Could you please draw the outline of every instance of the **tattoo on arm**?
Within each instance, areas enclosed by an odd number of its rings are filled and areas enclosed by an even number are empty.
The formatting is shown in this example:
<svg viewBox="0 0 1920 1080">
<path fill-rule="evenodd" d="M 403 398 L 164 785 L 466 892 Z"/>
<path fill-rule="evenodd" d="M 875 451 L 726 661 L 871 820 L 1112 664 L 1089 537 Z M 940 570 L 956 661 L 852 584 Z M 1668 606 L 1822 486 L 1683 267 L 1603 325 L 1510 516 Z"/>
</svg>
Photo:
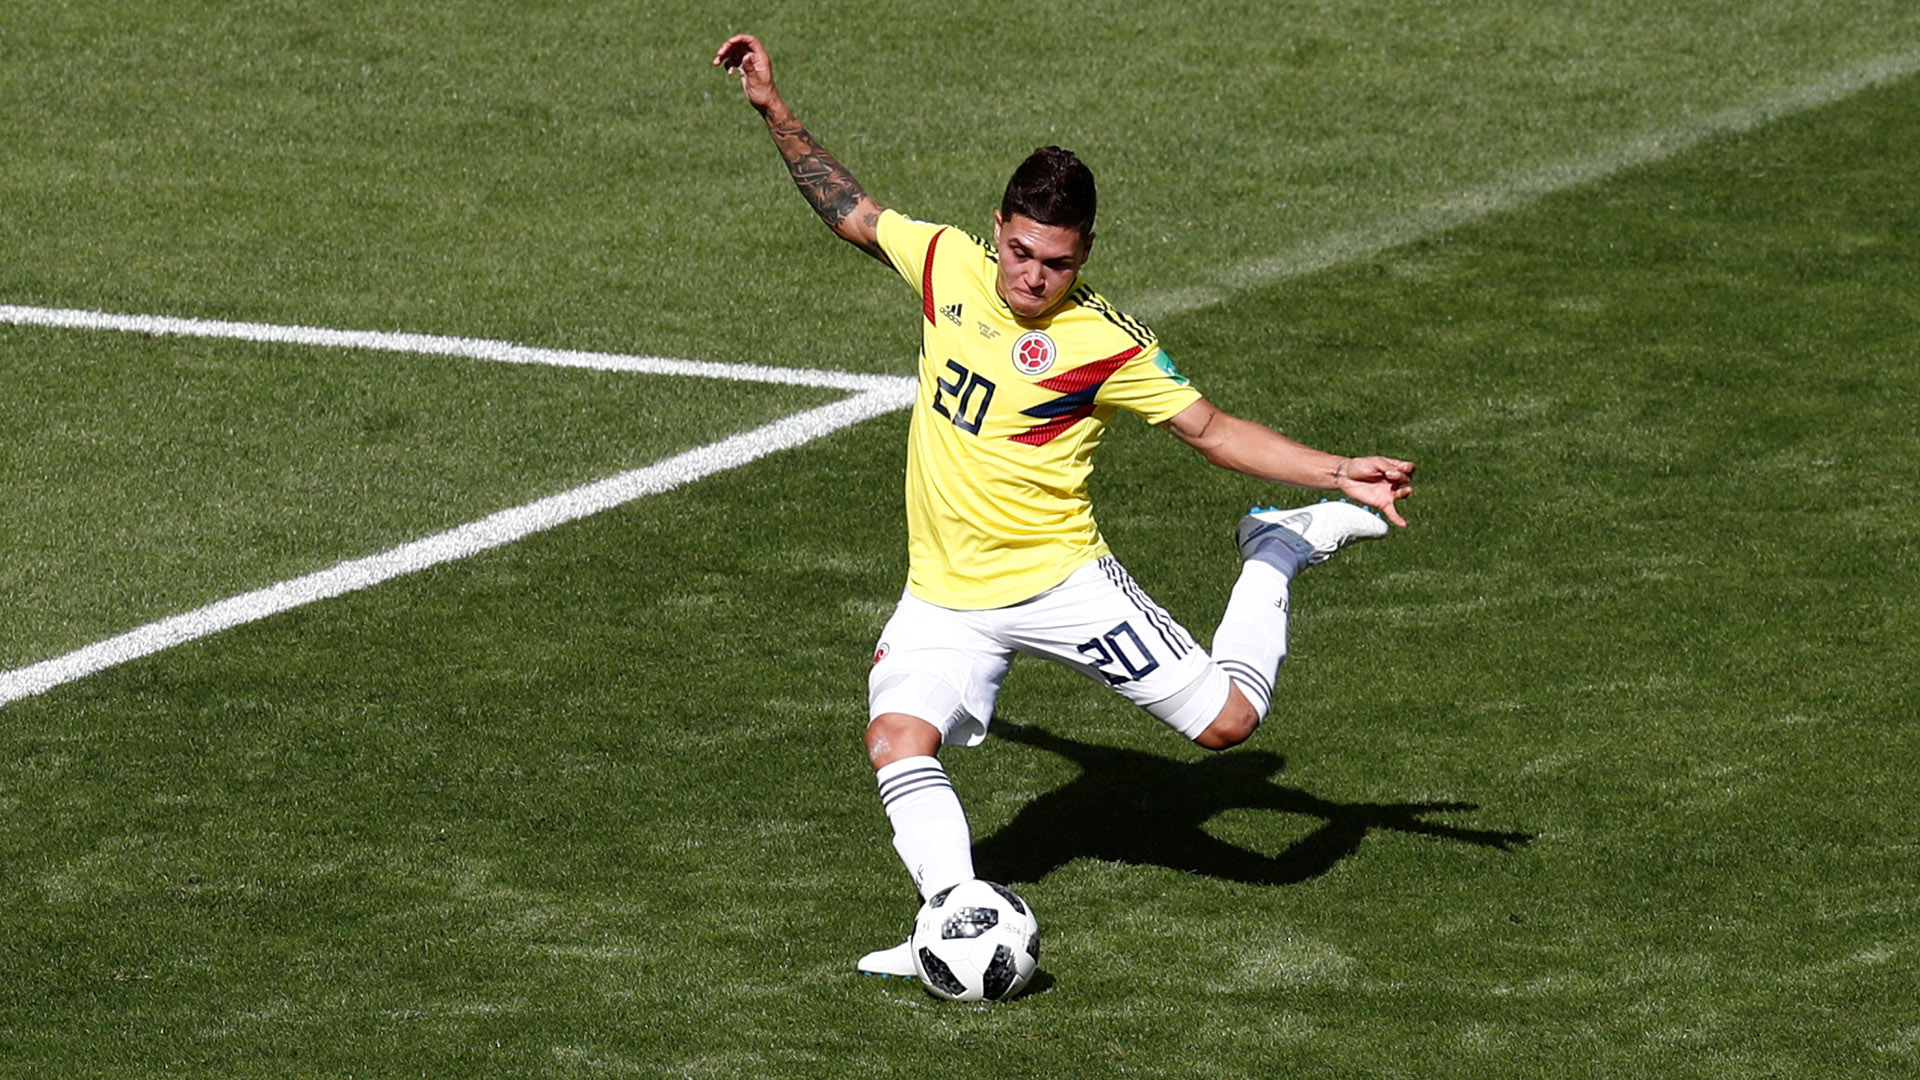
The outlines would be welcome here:
<svg viewBox="0 0 1920 1080">
<path fill-rule="evenodd" d="M 785 161 L 797 187 L 819 216 L 831 227 L 837 228 L 852 212 L 865 193 L 853 176 L 815 140 L 796 119 L 770 125 L 770 131 L 778 150 Z"/>
<path fill-rule="evenodd" d="M 770 134 L 798 189 L 820 218 L 837 233 L 867 195 L 852 174 L 821 146 L 796 118 L 769 122 Z M 876 244 L 856 245 L 883 262 L 887 260 Z M 860 221 L 870 230 L 878 220 L 878 213 L 870 211 Z"/>
</svg>

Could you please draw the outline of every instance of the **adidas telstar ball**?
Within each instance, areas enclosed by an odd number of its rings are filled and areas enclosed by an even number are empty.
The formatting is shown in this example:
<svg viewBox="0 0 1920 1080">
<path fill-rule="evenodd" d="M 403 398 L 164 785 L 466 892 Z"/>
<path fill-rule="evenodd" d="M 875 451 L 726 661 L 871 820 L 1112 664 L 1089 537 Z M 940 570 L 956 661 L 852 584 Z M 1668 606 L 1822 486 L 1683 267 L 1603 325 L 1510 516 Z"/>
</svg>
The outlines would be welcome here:
<svg viewBox="0 0 1920 1080">
<path fill-rule="evenodd" d="M 1013 996 L 1026 986 L 1036 970 L 1039 953 L 1039 926 L 1030 906 L 1010 888 L 975 878 L 936 893 L 925 902 L 917 916 L 910 944 L 916 971 L 924 988 L 937 997 L 958 1001 L 1002 1000 Z"/>
</svg>

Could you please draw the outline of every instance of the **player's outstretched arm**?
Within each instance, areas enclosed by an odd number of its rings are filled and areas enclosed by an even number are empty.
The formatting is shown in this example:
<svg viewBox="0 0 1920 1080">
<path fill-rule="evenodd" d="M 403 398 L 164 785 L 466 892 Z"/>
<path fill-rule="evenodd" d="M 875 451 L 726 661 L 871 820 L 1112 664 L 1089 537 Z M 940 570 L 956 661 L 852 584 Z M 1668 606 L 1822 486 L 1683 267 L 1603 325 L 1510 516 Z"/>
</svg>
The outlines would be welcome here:
<svg viewBox="0 0 1920 1080">
<path fill-rule="evenodd" d="M 717 52 L 712 63 L 740 77 L 745 96 L 766 121 L 771 136 L 801 194 L 834 233 L 885 264 L 889 261 L 877 242 L 877 226 L 882 207 L 867 195 L 849 171 L 827 152 L 801 124 L 779 94 L 774 84 L 769 53 L 754 35 L 742 34 L 730 38 Z"/>
<path fill-rule="evenodd" d="M 1167 421 L 1164 426 L 1215 465 L 1274 482 L 1318 490 L 1334 491 L 1379 510 L 1391 523 L 1404 527 L 1407 523 L 1397 509 L 1397 501 L 1410 495 L 1415 463 L 1382 456 L 1344 457 L 1311 448 L 1258 423 L 1233 416 L 1202 399 Z"/>
</svg>

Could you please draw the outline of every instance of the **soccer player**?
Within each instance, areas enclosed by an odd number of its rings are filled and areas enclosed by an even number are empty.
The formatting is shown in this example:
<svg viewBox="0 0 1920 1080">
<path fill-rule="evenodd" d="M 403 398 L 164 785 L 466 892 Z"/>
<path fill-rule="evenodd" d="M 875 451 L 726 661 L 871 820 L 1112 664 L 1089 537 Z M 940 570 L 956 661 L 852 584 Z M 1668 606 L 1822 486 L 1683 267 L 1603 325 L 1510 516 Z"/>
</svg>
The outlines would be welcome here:
<svg viewBox="0 0 1920 1080">
<path fill-rule="evenodd" d="M 973 876 L 971 839 L 964 811 L 937 755 L 943 744 L 977 745 L 986 736 L 998 692 L 1016 651 L 1063 663 L 1106 685 L 1199 745 L 1219 751 L 1245 741 L 1265 717 L 1286 648 L 1290 581 L 1352 541 L 1381 537 L 1405 522 L 1395 504 L 1410 493 L 1414 463 L 1382 456 L 1348 457 L 1323 452 L 1217 408 L 1180 375 L 1152 332 L 1079 281 L 1095 238 L 1096 189 L 1089 169 L 1071 152 L 1046 146 L 1018 165 L 992 218 L 992 246 L 952 227 L 918 222 L 879 205 L 809 133 L 776 91 L 768 51 L 753 35 L 736 35 L 721 46 L 713 62 L 739 78 L 802 195 L 835 234 L 900 274 L 917 293 L 923 340 L 909 438 L 905 487 L 910 569 L 904 595 L 882 632 L 870 676 L 866 745 L 897 852 L 924 898 Z M 1092 454 L 1118 409 L 1128 409 L 1187 443 L 1213 464 L 1278 483 L 1339 493 L 1378 512 L 1344 501 L 1247 514 L 1237 528 L 1242 568 L 1209 652 L 1142 590 L 1110 553 L 1091 515 L 1088 485 Z M 911 953 L 904 943 L 863 956 L 859 971 L 912 977 Z"/>
</svg>

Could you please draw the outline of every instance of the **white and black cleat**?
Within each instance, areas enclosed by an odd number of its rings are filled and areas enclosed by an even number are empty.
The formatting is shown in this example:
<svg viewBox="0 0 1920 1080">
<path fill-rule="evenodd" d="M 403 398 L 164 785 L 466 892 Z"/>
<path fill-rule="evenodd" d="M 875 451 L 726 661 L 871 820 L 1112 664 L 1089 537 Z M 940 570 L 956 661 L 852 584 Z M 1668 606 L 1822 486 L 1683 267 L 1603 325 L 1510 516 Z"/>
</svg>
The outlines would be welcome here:
<svg viewBox="0 0 1920 1080">
<path fill-rule="evenodd" d="M 862 974 L 881 977 L 917 978 L 910 941 L 905 941 L 896 946 L 868 953 L 860 958 L 856 965 L 857 970 Z"/>
<path fill-rule="evenodd" d="M 1268 561 L 1290 576 L 1294 568 L 1319 564 L 1352 542 L 1385 537 L 1391 528 L 1377 512 L 1340 499 L 1292 509 L 1255 508 L 1240 520 L 1235 536 L 1242 559 Z"/>
</svg>

